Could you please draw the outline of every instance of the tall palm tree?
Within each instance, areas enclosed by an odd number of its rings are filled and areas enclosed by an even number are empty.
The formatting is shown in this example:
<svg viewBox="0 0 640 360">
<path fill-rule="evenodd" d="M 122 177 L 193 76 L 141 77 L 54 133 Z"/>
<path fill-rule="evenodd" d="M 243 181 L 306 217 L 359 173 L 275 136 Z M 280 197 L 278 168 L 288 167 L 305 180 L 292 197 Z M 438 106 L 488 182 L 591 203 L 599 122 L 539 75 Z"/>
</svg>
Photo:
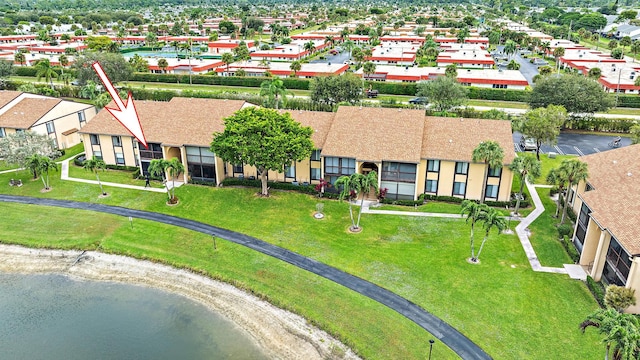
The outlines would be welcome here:
<svg viewBox="0 0 640 360">
<path fill-rule="evenodd" d="M 331 48 L 335 43 L 335 37 L 331 35 L 327 35 L 325 38 L 324 42 L 330 44 Z"/>
<path fill-rule="evenodd" d="M 159 59 L 157 64 L 159 68 L 160 68 L 163 73 L 166 73 L 166 69 L 168 68 L 168 61 L 164 58 L 160 58 L 162 59 Z"/>
<path fill-rule="evenodd" d="M 221 57 L 221 61 L 226 65 L 226 69 L 227 75 L 228 77 L 229 71 L 229 64 L 232 63 L 233 63 L 234 59 L 233 54 L 229 52 L 224 52 Z"/>
<path fill-rule="evenodd" d="M 357 229 L 353 213 L 351 200 L 351 196 L 352 192 L 357 192 L 359 189 L 359 185 L 358 174 L 356 173 L 349 176 L 345 175 L 339 177 L 336 181 L 334 185 L 337 188 L 341 188 L 341 191 L 339 197 L 340 200 L 347 198 L 348 202 L 350 217 L 352 224 L 351 229 Z"/>
<path fill-rule="evenodd" d="M 41 157 L 39 164 L 39 169 L 45 190 L 50 190 L 49 173 L 51 171 L 58 171 L 58 166 L 50 157 L 37 155 Z"/>
<path fill-rule="evenodd" d="M 517 48 L 517 44 L 512 40 L 507 40 L 507 41 L 504 46 L 503 51 L 510 59 L 511 57 L 511 55 L 515 53 Z"/>
<path fill-rule="evenodd" d="M 490 231 L 494 228 L 496 228 L 499 234 L 505 229 L 507 225 L 505 220 L 501 213 L 494 208 L 487 207 L 485 211 L 481 215 L 481 219 L 480 219 L 483 223 L 483 227 L 485 231 L 484 237 L 477 255 L 474 262 L 477 262 L 479 258 L 485 244 L 488 238 Z"/>
<path fill-rule="evenodd" d="M 307 41 L 303 46 L 304 50 L 308 51 L 310 55 L 313 54 L 313 53 L 315 49 L 315 45 L 313 41 Z"/>
<path fill-rule="evenodd" d="M 630 52 L 634 55 L 633 60 L 634 64 L 636 61 L 636 57 L 639 52 L 640 54 L 640 40 L 634 40 L 631 45 L 630 50 Z"/>
<path fill-rule="evenodd" d="M 573 186 L 578 184 L 580 181 L 584 181 L 588 176 L 588 168 L 587 164 L 579 160 L 575 159 L 568 159 L 561 162 L 560 168 L 565 176 L 566 177 L 567 189 L 564 202 L 563 211 L 560 224 L 563 224 L 566 217 L 567 210 L 569 198 L 569 195 Z"/>
<path fill-rule="evenodd" d="M 534 157 L 529 155 L 523 155 L 515 158 L 513 162 L 510 164 L 509 169 L 514 172 L 517 173 L 520 179 L 520 188 L 514 212 L 517 216 L 523 193 L 525 182 L 533 183 L 537 177 L 541 176 L 541 162 Z"/>
<path fill-rule="evenodd" d="M 485 164 L 480 202 L 480 204 L 484 203 L 486 190 L 487 176 L 489 168 L 493 168 L 502 167 L 502 163 L 504 158 L 504 151 L 496 141 L 483 141 L 473 150 L 472 157 L 472 161 L 477 162 L 482 162 Z"/>
<path fill-rule="evenodd" d="M 64 68 L 69 65 L 69 61 L 68 57 L 64 54 L 63 54 L 59 56 L 59 62 L 61 66 L 61 74 L 64 74 Z"/>
<path fill-rule="evenodd" d="M 549 171 L 545 180 L 549 184 L 557 188 L 558 190 L 558 199 L 556 202 L 556 212 L 554 216 L 558 217 L 560 210 L 561 205 L 560 201 L 560 197 L 563 193 L 566 187 L 566 177 L 563 173 L 561 168 L 554 168 Z"/>
<path fill-rule="evenodd" d="M 359 229 L 360 227 L 359 225 L 360 221 L 365 198 L 370 191 L 372 186 L 377 193 L 378 187 L 378 176 L 376 171 L 370 171 L 367 175 L 357 174 L 360 187 L 360 191 L 362 195 L 361 203 L 356 224 L 356 228 Z"/>
<path fill-rule="evenodd" d="M 160 159 L 156 159 L 152 160 L 149 166 L 148 170 L 151 175 L 156 176 L 162 176 L 165 180 L 165 186 L 167 190 L 169 201 L 171 203 L 176 203 L 177 200 L 175 196 L 175 178 L 185 171 L 184 165 L 183 165 L 178 158 L 173 158 L 170 160 Z M 172 187 L 169 189 L 168 182 L 165 176 L 170 176 L 172 183 Z"/>
<path fill-rule="evenodd" d="M 108 194 L 103 190 L 103 186 L 99 177 L 98 170 L 106 170 L 106 163 L 101 159 L 94 156 L 92 158 L 85 160 L 83 165 L 84 169 L 90 171 L 94 173 L 98 182 L 102 196 L 106 196 Z"/>
<path fill-rule="evenodd" d="M 369 61 L 369 62 L 364 63 L 363 68 L 363 72 L 365 76 L 363 79 L 370 76 L 371 74 L 375 73 L 376 68 L 376 64 L 372 62 Z"/>
<path fill-rule="evenodd" d="M 299 60 L 294 60 L 290 65 L 290 71 L 291 69 L 294 73 L 294 76 L 297 77 L 297 72 L 301 70 L 302 64 Z"/>
<path fill-rule="evenodd" d="M 49 82 L 52 89 L 54 88 L 53 84 L 52 79 L 58 77 L 58 74 L 55 72 L 48 59 L 42 59 L 37 62 L 35 66 L 37 79 L 39 80 L 44 77 L 47 82 Z"/>
<path fill-rule="evenodd" d="M 466 222 L 471 224 L 470 244 L 471 252 L 471 260 L 475 261 L 476 257 L 475 253 L 474 234 L 475 223 L 480 219 L 488 207 L 486 204 L 480 204 L 474 201 L 470 200 L 464 200 L 461 205 L 461 215 L 466 215 Z"/>
<path fill-rule="evenodd" d="M 33 175 L 33 180 L 37 179 L 39 173 L 41 158 L 42 157 L 38 154 L 34 154 L 25 159 L 27 160 L 25 162 L 25 167 L 30 170 Z"/>
<path fill-rule="evenodd" d="M 637 359 L 640 351 L 640 321 L 635 314 L 621 313 L 612 308 L 607 308 L 597 310 L 588 316 L 580 325 L 583 334 L 587 328 L 592 326 L 598 329 L 599 333 L 605 336 L 603 340 L 606 348 L 605 359 L 609 359 L 609 354 L 613 346 L 613 359 L 628 360 L 632 360 Z"/>
<path fill-rule="evenodd" d="M 21 65 L 22 65 L 25 63 L 26 59 L 24 52 L 18 51 L 14 56 L 14 60 Z"/>
<path fill-rule="evenodd" d="M 267 96 L 270 102 L 274 102 L 275 109 L 278 109 L 279 101 L 279 96 L 282 96 L 283 100 L 283 103 L 286 102 L 286 95 L 291 93 L 285 88 L 282 80 L 278 78 L 271 80 L 266 80 L 261 83 L 259 96 Z"/>
</svg>

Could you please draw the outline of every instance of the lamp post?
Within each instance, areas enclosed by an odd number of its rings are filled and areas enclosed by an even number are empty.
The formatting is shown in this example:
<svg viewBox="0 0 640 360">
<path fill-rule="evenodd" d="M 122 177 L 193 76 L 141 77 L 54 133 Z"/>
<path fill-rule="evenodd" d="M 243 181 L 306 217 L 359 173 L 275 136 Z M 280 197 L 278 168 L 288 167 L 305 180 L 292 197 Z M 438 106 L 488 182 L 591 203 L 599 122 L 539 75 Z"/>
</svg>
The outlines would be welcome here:
<svg viewBox="0 0 640 360">
<path fill-rule="evenodd" d="M 431 360 L 432 351 L 433 345 L 435 342 L 435 340 L 431 339 L 429 340 L 430 346 L 429 355 L 428 359 Z"/>
<path fill-rule="evenodd" d="M 618 105 L 619 94 L 620 90 L 620 86 L 621 76 L 623 68 L 622 67 L 619 69 L 617 69 L 618 73 L 618 78 L 616 91 L 615 104 L 616 109 Z"/>
</svg>

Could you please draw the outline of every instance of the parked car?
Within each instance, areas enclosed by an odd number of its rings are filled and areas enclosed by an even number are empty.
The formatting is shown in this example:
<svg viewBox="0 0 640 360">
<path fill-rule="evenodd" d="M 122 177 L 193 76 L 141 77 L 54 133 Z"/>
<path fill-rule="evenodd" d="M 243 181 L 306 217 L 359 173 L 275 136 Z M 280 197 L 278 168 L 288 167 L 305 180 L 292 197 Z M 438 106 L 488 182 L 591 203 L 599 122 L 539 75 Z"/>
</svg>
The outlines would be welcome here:
<svg viewBox="0 0 640 360">
<path fill-rule="evenodd" d="M 522 136 L 520 140 L 520 146 L 523 151 L 532 150 L 537 150 L 537 144 L 535 139 Z"/>
<path fill-rule="evenodd" d="M 368 98 L 375 98 L 377 97 L 379 93 L 378 90 L 366 90 L 366 92 L 365 93 Z"/>
<path fill-rule="evenodd" d="M 337 55 L 339 52 L 335 49 L 333 49 L 328 52 L 332 55 Z"/>
<path fill-rule="evenodd" d="M 427 99 L 424 97 L 416 97 L 414 98 L 409 100 L 409 104 L 419 105 L 426 104 L 428 103 Z"/>
</svg>

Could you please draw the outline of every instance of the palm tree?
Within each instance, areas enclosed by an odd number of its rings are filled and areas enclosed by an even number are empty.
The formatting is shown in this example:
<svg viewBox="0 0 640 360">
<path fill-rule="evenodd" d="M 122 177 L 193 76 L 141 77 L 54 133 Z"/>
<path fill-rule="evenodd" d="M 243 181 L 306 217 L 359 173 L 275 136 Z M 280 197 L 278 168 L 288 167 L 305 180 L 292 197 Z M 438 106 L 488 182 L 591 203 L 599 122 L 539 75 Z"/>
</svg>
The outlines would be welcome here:
<svg viewBox="0 0 640 360">
<path fill-rule="evenodd" d="M 503 53 L 510 57 L 511 57 L 511 55 L 515 53 L 517 48 L 517 44 L 512 40 L 507 40 L 505 44 L 503 49 Z"/>
<path fill-rule="evenodd" d="M 26 159 L 25 166 L 28 169 L 32 172 L 34 181 L 36 179 L 37 179 L 39 172 L 40 167 L 41 157 L 39 154 L 34 154 Z"/>
<path fill-rule="evenodd" d="M 510 170 L 518 174 L 521 182 L 518 196 L 516 202 L 514 213 L 518 216 L 518 212 L 523 193 L 525 182 L 533 183 L 537 177 L 541 176 L 541 162 L 534 157 L 529 155 L 517 156 L 509 167 Z"/>
<path fill-rule="evenodd" d="M 378 176 L 376 171 L 370 171 L 367 175 L 357 174 L 359 183 L 360 191 L 362 195 L 361 203 L 357 220 L 356 225 L 356 229 L 359 229 L 361 227 L 359 225 L 360 221 L 365 198 L 369 193 L 372 186 L 377 193 L 378 187 Z"/>
<path fill-rule="evenodd" d="M 178 158 L 173 158 L 168 161 L 164 159 L 156 159 L 152 160 L 150 164 L 148 169 L 149 173 L 153 176 L 162 176 L 164 179 L 166 174 L 171 178 L 173 187 L 169 188 L 167 180 L 165 178 L 165 185 L 168 193 L 169 203 L 174 204 L 177 202 L 177 198 L 175 196 L 175 178 L 185 171 L 184 165 L 183 165 Z"/>
<path fill-rule="evenodd" d="M 636 57 L 637 55 L 640 51 L 640 40 L 634 40 L 631 45 L 630 48 L 630 52 L 634 55 L 633 60 L 634 64 L 636 61 Z"/>
<path fill-rule="evenodd" d="M 474 230 L 475 224 L 482 216 L 488 207 L 486 204 L 480 204 L 474 201 L 470 200 L 464 200 L 461 205 L 461 215 L 466 215 L 466 223 L 471 222 L 470 249 L 471 247 L 471 260 L 475 261 L 476 257 L 475 253 L 474 236 Z"/>
<path fill-rule="evenodd" d="M 483 141 L 473 150 L 472 157 L 472 161 L 477 162 L 484 162 L 485 166 L 484 171 L 482 188 L 480 201 L 481 205 L 484 201 L 486 189 L 487 176 L 489 168 L 495 168 L 502 167 L 502 163 L 504 158 L 504 151 L 496 141 Z"/>
<path fill-rule="evenodd" d="M 580 325 L 583 334 L 587 328 L 592 326 L 598 329 L 599 333 L 605 336 L 604 341 L 606 348 L 605 359 L 609 359 L 611 347 L 613 346 L 613 359 L 628 360 L 633 360 L 638 358 L 638 353 L 640 349 L 640 322 L 637 316 L 633 314 L 621 313 L 612 308 L 608 308 L 597 310 L 588 316 Z"/>
<path fill-rule="evenodd" d="M 560 167 L 562 171 L 566 176 L 567 184 L 567 190 L 565 196 L 565 203 L 563 207 L 563 212 L 560 224 L 563 224 L 566 217 L 566 210 L 568 206 L 569 196 L 573 185 L 577 185 L 580 181 L 584 181 L 588 176 L 588 168 L 587 164 L 579 160 L 575 159 L 568 159 L 562 161 Z"/>
<path fill-rule="evenodd" d="M 309 41 L 305 43 L 303 47 L 304 49 L 304 50 L 308 51 L 310 55 L 313 54 L 313 53 L 315 49 L 315 45 L 313 41 Z"/>
<path fill-rule="evenodd" d="M 507 65 L 507 69 L 510 70 L 519 70 L 521 66 L 517 61 L 513 60 L 511 60 Z"/>
<path fill-rule="evenodd" d="M 364 63 L 363 68 L 363 72 L 365 75 L 365 77 L 369 77 L 371 74 L 375 73 L 376 68 L 376 64 L 372 62 L 368 61 L 369 62 Z"/>
<path fill-rule="evenodd" d="M 22 65 L 25 63 L 26 59 L 24 52 L 18 51 L 14 56 L 14 60 L 21 65 Z"/>
<path fill-rule="evenodd" d="M 325 38 L 325 43 L 329 43 L 331 47 L 335 44 L 335 37 L 331 35 L 327 35 Z"/>
<path fill-rule="evenodd" d="M 592 68 L 588 71 L 588 77 L 592 78 L 596 80 L 600 79 L 601 75 L 602 75 L 602 71 L 600 68 L 596 67 Z"/>
<path fill-rule="evenodd" d="M 279 99 L 280 94 L 283 98 L 283 103 L 286 102 L 286 95 L 291 93 L 285 88 L 282 80 L 278 78 L 271 80 L 266 80 L 261 83 L 259 96 L 267 96 L 270 102 L 274 102 L 275 109 L 278 109 Z"/>
<path fill-rule="evenodd" d="M 221 60 L 226 66 L 227 77 L 228 75 L 229 77 L 229 64 L 233 62 L 234 60 L 233 54 L 229 52 L 226 52 L 222 54 Z"/>
<path fill-rule="evenodd" d="M 551 185 L 558 189 L 558 199 L 556 202 L 556 212 L 554 217 L 558 217 L 561 205 L 560 201 L 560 197 L 563 193 L 566 187 L 566 177 L 563 173 L 561 168 L 552 168 L 547 175 L 546 182 Z"/>
<path fill-rule="evenodd" d="M 45 191 L 50 189 L 49 174 L 50 171 L 58 171 L 58 166 L 52 159 L 47 156 L 43 156 L 37 155 L 40 156 L 39 167 L 39 173 L 41 174 L 41 178 L 43 182 L 44 187 Z"/>
<path fill-rule="evenodd" d="M 485 231 L 484 237 L 477 255 L 474 262 L 477 262 L 480 256 L 482 250 L 486 242 L 490 232 L 494 228 L 498 229 L 498 235 L 505 229 L 507 225 L 505 220 L 501 213 L 494 208 L 487 207 L 485 211 L 481 215 L 481 219 L 480 219 L 483 223 L 483 227 Z"/>
<path fill-rule="evenodd" d="M 334 185 L 337 188 L 342 188 L 339 197 L 340 200 L 347 198 L 348 202 L 350 217 L 352 224 L 351 229 L 357 229 L 353 214 L 351 200 L 352 192 L 357 192 L 359 189 L 358 173 L 354 173 L 349 176 L 345 175 L 339 177 L 336 181 Z"/>
<path fill-rule="evenodd" d="M 351 53 L 354 47 L 355 47 L 355 43 L 351 40 L 347 40 L 342 44 L 342 48 L 343 48 L 349 52 L 349 58 L 351 58 Z"/>
<path fill-rule="evenodd" d="M 47 82 L 49 82 L 52 89 L 54 88 L 53 84 L 52 79 L 58 77 L 58 74 L 54 70 L 51 65 L 49 59 L 42 59 L 37 62 L 35 66 L 36 71 L 36 75 L 38 82 L 43 76 Z"/>
<path fill-rule="evenodd" d="M 294 60 L 290 65 L 290 71 L 291 69 L 294 73 L 294 76 L 297 77 L 297 72 L 301 70 L 302 64 L 299 60 Z"/>
<path fill-rule="evenodd" d="M 457 65 L 455 64 L 450 64 L 446 66 L 445 72 L 445 76 L 449 77 L 453 79 L 456 79 L 458 74 Z"/>
<path fill-rule="evenodd" d="M 101 159 L 94 156 L 92 158 L 85 161 L 83 166 L 85 170 L 90 171 L 94 173 L 98 182 L 102 195 L 105 196 L 108 194 L 103 190 L 103 187 L 99 177 L 98 170 L 106 170 L 106 163 Z"/>
<path fill-rule="evenodd" d="M 59 56 L 59 62 L 62 68 L 61 69 L 61 73 L 64 74 L 64 68 L 69 65 L 69 60 L 67 56 L 63 54 Z"/>
<path fill-rule="evenodd" d="M 163 73 L 166 73 L 166 69 L 168 68 L 168 61 L 164 58 L 160 58 L 162 59 L 159 59 L 157 64 L 159 68 L 160 68 Z"/>
</svg>

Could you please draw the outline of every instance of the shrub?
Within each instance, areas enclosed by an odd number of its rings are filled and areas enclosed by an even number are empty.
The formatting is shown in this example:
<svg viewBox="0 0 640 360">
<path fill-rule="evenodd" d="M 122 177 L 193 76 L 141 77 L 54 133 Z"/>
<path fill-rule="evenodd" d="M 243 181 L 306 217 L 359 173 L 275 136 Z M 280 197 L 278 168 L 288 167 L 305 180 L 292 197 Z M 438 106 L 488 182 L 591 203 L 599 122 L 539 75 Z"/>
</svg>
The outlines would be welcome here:
<svg viewBox="0 0 640 360">
<path fill-rule="evenodd" d="M 596 282 L 591 276 L 587 276 L 587 280 L 586 280 L 588 288 L 594 296 L 596 300 L 601 307 L 605 307 L 604 297 L 605 299 L 605 291 L 603 286 L 600 282 Z"/>
<path fill-rule="evenodd" d="M 579 262 L 580 256 L 580 255 L 577 250 L 573 244 L 566 235 L 561 239 L 564 249 L 573 261 L 575 263 Z"/>
<path fill-rule="evenodd" d="M 564 126 L 566 129 L 583 130 L 607 132 L 629 133 L 630 129 L 635 123 L 635 121 L 630 119 L 624 119 L 585 117 L 571 117 L 565 122 Z"/>
<path fill-rule="evenodd" d="M 571 238 L 573 234 L 573 226 L 572 226 L 568 224 L 562 224 L 557 227 L 557 230 L 559 234 L 559 238 L 563 238 L 567 237 Z"/>
<path fill-rule="evenodd" d="M 81 154 L 77 156 L 76 156 L 73 161 L 76 166 L 84 166 L 84 162 L 86 161 L 86 158 L 85 154 Z"/>
</svg>

